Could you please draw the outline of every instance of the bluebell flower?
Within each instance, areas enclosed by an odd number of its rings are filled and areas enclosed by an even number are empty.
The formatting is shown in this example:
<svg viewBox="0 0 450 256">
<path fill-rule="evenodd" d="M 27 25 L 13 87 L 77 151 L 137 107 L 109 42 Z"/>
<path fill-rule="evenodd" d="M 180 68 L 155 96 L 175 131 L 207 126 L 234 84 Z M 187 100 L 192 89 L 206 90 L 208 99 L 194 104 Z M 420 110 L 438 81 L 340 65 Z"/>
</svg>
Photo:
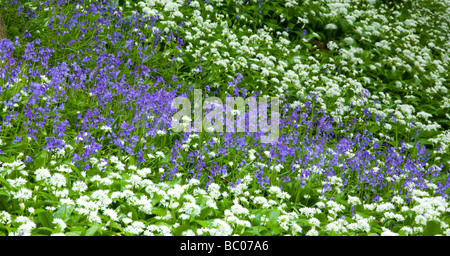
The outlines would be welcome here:
<svg viewBox="0 0 450 256">
<path fill-rule="evenodd" d="M 26 163 L 33 161 L 33 158 L 31 156 L 27 156 L 25 160 L 23 161 Z"/>
</svg>

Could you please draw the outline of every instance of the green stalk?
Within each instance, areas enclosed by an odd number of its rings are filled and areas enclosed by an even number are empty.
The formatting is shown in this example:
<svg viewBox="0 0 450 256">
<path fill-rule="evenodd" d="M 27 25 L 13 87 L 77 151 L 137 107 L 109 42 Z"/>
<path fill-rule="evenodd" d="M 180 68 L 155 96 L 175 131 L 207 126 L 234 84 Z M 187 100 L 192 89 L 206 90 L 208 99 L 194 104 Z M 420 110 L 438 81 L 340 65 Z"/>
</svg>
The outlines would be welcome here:
<svg viewBox="0 0 450 256">
<path fill-rule="evenodd" d="M 298 186 L 298 187 L 295 199 L 295 204 L 298 204 L 300 199 L 300 195 L 301 187 L 299 183 Z"/>
<path fill-rule="evenodd" d="M 398 124 L 396 121 L 396 151 L 398 148 Z"/>
</svg>

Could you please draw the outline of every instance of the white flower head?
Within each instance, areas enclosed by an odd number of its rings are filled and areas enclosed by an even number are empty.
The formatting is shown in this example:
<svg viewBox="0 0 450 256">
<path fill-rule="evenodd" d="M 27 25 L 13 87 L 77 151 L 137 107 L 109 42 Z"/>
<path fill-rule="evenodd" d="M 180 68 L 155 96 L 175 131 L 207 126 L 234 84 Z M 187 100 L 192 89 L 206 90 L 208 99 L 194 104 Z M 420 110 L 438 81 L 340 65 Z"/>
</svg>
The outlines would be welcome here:
<svg viewBox="0 0 450 256">
<path fill-rule="evenodd" d="M 336 30 L 337 29 L 337 25 L 333 24 L 334 23 L 330 23 L 326 25 L 325 28 L 327 30 Z"/>
</svg>

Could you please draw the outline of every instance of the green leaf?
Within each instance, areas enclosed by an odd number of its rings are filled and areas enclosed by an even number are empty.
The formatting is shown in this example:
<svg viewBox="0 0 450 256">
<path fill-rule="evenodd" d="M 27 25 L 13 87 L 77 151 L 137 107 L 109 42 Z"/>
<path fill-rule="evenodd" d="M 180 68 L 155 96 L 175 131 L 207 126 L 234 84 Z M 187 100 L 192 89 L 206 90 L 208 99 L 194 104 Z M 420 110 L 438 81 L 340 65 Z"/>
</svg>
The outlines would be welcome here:
<svg viewBox="0 0 450 256">
<path fill-rule="evenodd" d="M 165 216 L 167 214 L 167 210 L 163 208 L 158 207 L 154 207 L 153 209 L 152 207 L 152 213 L 159 216 Z"/>
<path fill-rule="evenodd" d="M 45 210 L 41 209 L 40 209 L 36 211 L 37 215 L 43 226 L 44 227 L 52 228 L 52 217 L 50 213 Z"/>
<path fill-rule="evenodd" d="M 69 218 L 73 211 L 75 207 L 76 206 L 72 206 L 62 205 L 54 214 L 54 218 L 59 218 L 63 220 L 67 220 Z"/>
<path fill-rule="evenodd" d="M 35 156 L 33 163 L 36 169 L 38 169 L 44 166 L 45 159 L 47 158 L 47 153 L 46 151 L 42 151 L 36 158 Z"/>
<path fill-rule="evenodd" d="M 16 189 L 11 186 L 1 175 L 0 177 L 0 184 L 4 184 L 8 189 L 8 190 L 12 191 L 16 191 Z"/>
<path fill-rule="evenodd" d="M 67 236 L 81 236 L 81 232 L 79 231 L 75 231 L 77 232 L 68 232 L 64 234 Z"/>
<path fill-rule="evenodd" d="M 155 205 L 159 203 L 163 198 L 163 197 L 159 195 L 155 195 L 152 199 L 152 205 Z"/>
<path fill-rule="evenodd" d="M 252 226 L 254 227 L 247 228 L 242 235 L 245 236 L 260 236 L 262 235 L 261 232 L 266 232 L 267 230 L 267 228 L 262 226 Z"/>
<path fill-rule="evenodd" d="M 270 210 L 269 214 L 268 215 L 268 219 L 269 219 L 267 223 L 267 228 L 273 228 L 278 227 L 278 217 L 279 217 L 281 212 L 278 210 Z"/>
<path fill-rule="evenodd" d="M 93 226 L 89 228 L 86 232 L 86 236 L 91 236 L 95 235 L 95 234 L 101 227 L 102 226 L 98 224 L 94 224 Z"/>
<path fill-rule="evenodd" d="M 33 235 L 43 234 L 44 235 L 49 235 L 53 233 L 53 229 L 46 227 L 41 227 L 33 229 Z"/>
<path fill-rule="evenodd" d="M 346 19 L 340 19 L 339 22 L 342 29 L 344 33 L 348 31 L 350 27 L 350 25 Z"/>
<path fill-rule="evenodd" d="M 326 221 L 327 219 L 326 214 L 325 213 L 321 213 L 317 215 L 317 219 L 322 222 Z"/>
<path fill-rule="evenodd" d="M 196 223 L 205 228 L 208 228 L 208 224 L 206 221 L 196 220 L 192 221 L 195 223 Z"/>
<path fill-rule="evenodd" d="M 41 196 L 46 199 L 50 201 L 55 201 L 57 200 L 55 195 L 51 194 L 52 193 L 45 192 L 41 190 L 42 191 L 39 191 L 37 192 L 38 196 Z"/>
<path fill-rule="evenodd" d="M 407 211 L 406 212 L 406 217 L 404 223 L 406 225 L 411 225 L 414 221 L 416 213 L 410 210 L 409 210 Z"/>
<path fill-rule="evenodd" d="M 401 227 L 401 225 L 397 225 L 393 227 L 392 230 L 393 232 L 398 233 L 400 231 Z"/>
<path fill-rule="evenodd" d="M 9 163 L 10 161 L 11 160 L 7 157 L 3 155 L 0 155 L 0 161 Z"/>
<path fill-rule="evenodd" d="M 435 220 L 429 220 L 426 225 L 424 229 L 424 235 L 427 236 L 434 236 L 441 233 L 440 222 Z"/>
<path fill-rule="evenodd" d="M 271 228 L 266 230 L 262 230 L 260 233 L 263 235 L 261 236 L 273 236 L 278 235 L 284 232 L 279 228 L 278 227 L 276 228 Z"/>
<path fill-rule="evenodd" d="M 361 204 L 357 205 L 354 206 L 354 211 L 357 212 L 364 212 L 364 206 Z"/>
<path fill-rule="evenodd" d="M 214 213 L 214 209 L 210 207 L 206 207 L 202 209 L 200 215 L 200 219 L 205 219 L 212 213 Z"/>
<path fill-rule="evenodd" d="M 81 226 L 73 226 L 70 230 L 69 234 L 70 233 L 75 233 L 75 235 L 82 236 L 84 236 L 86 229 Z"/>
<path fill-rule="evenodd" d="M 174 232 L 174 235 L 177 236 L 181 236 L 184 231 L 191 229 L 191 225 L 187 224 L 182 224 L 184 225 L 180 225 Z"/>
</svg>

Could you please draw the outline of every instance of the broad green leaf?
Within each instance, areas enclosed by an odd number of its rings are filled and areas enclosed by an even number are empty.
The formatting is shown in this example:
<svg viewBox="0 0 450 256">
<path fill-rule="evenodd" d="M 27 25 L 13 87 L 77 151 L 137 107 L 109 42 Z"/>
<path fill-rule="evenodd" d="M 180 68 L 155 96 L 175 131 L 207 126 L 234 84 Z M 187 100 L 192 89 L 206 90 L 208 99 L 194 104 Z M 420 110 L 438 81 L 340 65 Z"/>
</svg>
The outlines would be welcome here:
<svg viewBox="0 0 450 256">
<path fill-rule="evenodd" d="M 435 220 L 429 220 L 424 228 L 424 235 L 427 236 L 434 236 L 441 233 L 440 222 Z"/>
<path fill-rule="evenodd" d="M 86 236 L 91 236 L 95 235 L 96 232 L 99 231 L 100 227 L 101 229 L 101 225 L 97 224 L 94 224 L 93 226 L 89 228 L 86 232 Z"/>
<path fill-rule="evenodd" d="M 269 220 L 268 219 L 267 226 L 269 228 L 273 228 L 278 227 L 278 217 L 279 217 L 281 212 L 278 210 L 270 210 L 269 214 L 267 216 Z"/>
<path fill-rule="evenodd" d="M 191 225 L 187 224 L 183 224 L 181 225 L 177 228 L 176 229 L 174 232 L 174 235 L 177 236 L 181 236 L 184 231 L 191 229 Z"/>
<path fill-rule="evenodd" d="M 81 231 L 78 231 L 74 232 L 68 232 L 64 234 L 67 236 L 81 236 Z"/>
<path fill-rule="evenodd" d="M 54 218 L 59 218 L 63 220 L 65 220 L 69 218 L 73 211 L 75 207 L 76 206 L 72 206 L 62 205 L 54 214 Z"/>
<path fill-rule="evenodd" d="M 152 213 L 159 216 L 165 216 L 167 214 L 167 210 L 165 208 L 155 207 L 153 208 L 152 209 Z"/>
<path fill-rule="evenodd" d="M 41 227 L 33 229 L 33 234 L 37 235 L 38 234 L 49 235 L 53 233 L 54 230 L 50 228 L 46 227 Z M 37 234 L 35 234 L 36 232 Z"/>
<path fill-rule="evenodd" d="M 39 219 L 44 227 L 48 227 L 48 228 L 52 227 L 52 217 L 50 213 L 44 210 L 37 213 L 37 214 L 39 217 Z M 40 210 L 42 210 L 41 208 Z"/>
<path fill-rule="evenodd" d="M 208 228 L 208 222 L 199 220 L 195 220 L 192 222 L 196 223 L 205 228 Z"/>
<path fill-rule="evenodd" d="M 200 219 L 205 219 L 212 213 L 214 213 L 214 209 L 210 207 L 204 207 L 201 211 L 200 215 Z"/>
</svg>

